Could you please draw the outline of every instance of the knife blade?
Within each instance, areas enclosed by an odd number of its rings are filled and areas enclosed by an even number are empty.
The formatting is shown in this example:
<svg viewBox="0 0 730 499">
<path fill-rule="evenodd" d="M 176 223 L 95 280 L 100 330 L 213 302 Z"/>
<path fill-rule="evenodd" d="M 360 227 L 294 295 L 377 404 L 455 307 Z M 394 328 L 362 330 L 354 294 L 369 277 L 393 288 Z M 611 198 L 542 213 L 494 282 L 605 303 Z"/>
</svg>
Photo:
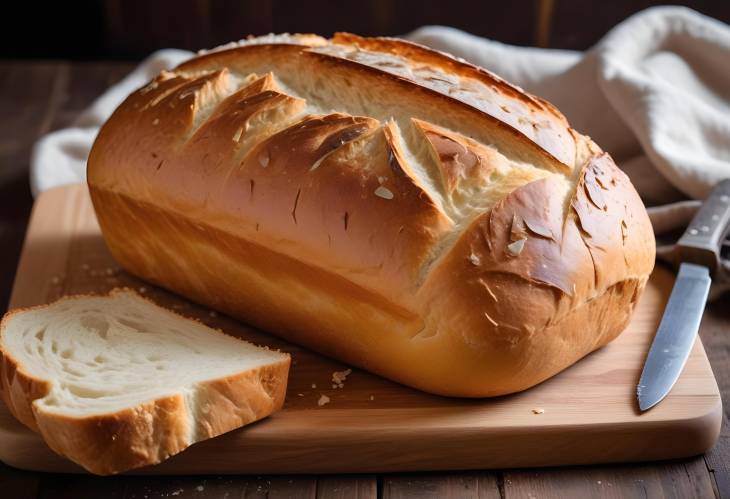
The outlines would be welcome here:
<svg viewBox="0 0 730 499">
<path fill-rule="evenodd" d="M 680 265 L 678 274 L 663 316 L 650 349 L 636 390 L 640 410 L 644 411 L 654 406 L 664 399 L 679 378 L 694 344 L 704 310 L 712 278 L 725 277 L 720 262 L 720 249 L 730 227 L 730 178 L 718 184 L 696 214 L 677 244 Z"/>
<path fill-rule="evenodd" d="M 668 394 L 682 372 L 695 341 L 704 309 L 711 282 L 708 268 L 703 266 L 690 263 L 682 263 L 662 319 L 648 355 L 637 389 L 637 395 L 640 409 L 644 411 L 654 406 Z"/>
</svg>

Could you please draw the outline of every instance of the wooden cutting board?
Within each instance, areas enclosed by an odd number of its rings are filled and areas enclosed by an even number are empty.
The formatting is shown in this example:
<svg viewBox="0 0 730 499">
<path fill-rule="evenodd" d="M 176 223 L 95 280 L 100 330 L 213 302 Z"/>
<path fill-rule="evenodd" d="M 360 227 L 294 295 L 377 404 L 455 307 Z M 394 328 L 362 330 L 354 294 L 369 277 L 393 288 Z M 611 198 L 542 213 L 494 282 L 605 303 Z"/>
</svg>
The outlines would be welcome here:
<svg viewBox="0 0 730 499">
<path fill-rule="evenodd" d="M 520 394 L 485 400 L 452 399 L 424 394 L 356 369 L 349 375 L 342 388 L 332 388 L 332 372 L 346 370 L 346 366 L 270 336 L 131 277 L 116 266 L 102 240 L 85 186 L 77 185 L 57 188 L 41 195 L 34 208 L 11 299 L 12 308 L 46 303 L 66 294 L 105 292 L 116 286 L 129 286 L 182 313 L 254 342 L 289 351 L 294 356 L 285 409 L 263 421 L 194 446 L 164 463 L 137 472 L 162 474 L 379 472 L 419 470 L 520 467 L 664 459 L 701 453 L 712 446 L 720 432 L 721 398 L 701 342 L 697 340 L 683 375 L 665 401 L 647 413 L 639 414 L 635 401 L 635 389 L 641 368 L 673 282 L 673 275 L 662 267 L 656 270 L 627 330 L 616 341 L 541 385 Z M 17 423 L 0 403 L 0 460 L 18 468 L 49 471 L 81 471 L 78 467 L 51 452 L 36 434 Z M 332 402 L 321 407 L 316 403 L 324 393 Z"/>
</svg>

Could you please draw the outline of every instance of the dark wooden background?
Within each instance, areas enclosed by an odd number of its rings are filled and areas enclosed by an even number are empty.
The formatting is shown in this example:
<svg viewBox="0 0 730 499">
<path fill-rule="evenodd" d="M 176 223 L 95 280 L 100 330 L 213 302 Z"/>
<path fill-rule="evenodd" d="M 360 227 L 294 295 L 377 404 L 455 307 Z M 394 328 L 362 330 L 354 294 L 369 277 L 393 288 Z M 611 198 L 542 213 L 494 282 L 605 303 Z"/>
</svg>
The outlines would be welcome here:
<svg viewBox="0 0 730 499">
<path fill-rule="evenodd" d="M 239 39 L 249 34 L 259 35 L 271 32 L 312 32 L 327 36 L 336 31 L 350 31 L 364 35 L 398 35 L 427 24 L 450 25 L 472 33 L 512 44 L 586 50 L 614 25 L 637 11 L 667 2 L 652 0 L 515 0 L 499 1 L 477 0 L 254 0 L 82 0 L 47 2 L 16 1 L 4 2 L 0 16 L 4 20 L 0 34 L 0 57 L 6 58 L 139 59 L 157 48 L 174 47 L 196 50 Z M 681 2 L 668 2 L 684 5 L 726 22 L 730 22 L 730 0 L 696 0 Z"/>
<path fill-rule="evenodd" d="M 30 2 L 10 1 L 0 4 L 0 247 L 0 312 L 6 307 L 32 201 L 28 185 L 28 166 L 33 142 L 43 134 L 68 125 L 90 102 L 153 50 L 165 47 L 194 49 L 209 47 L 251 34 L 288 31 L 328 34 L 340 29 L 367 35 L 400 34 L 425 24 L 445 24 L 508 43 L 574 49 L 587 49 L 616 24 L 638 10 L 660 3 L 652 1 L 508 0 L 499 2 L 452 0 L 428 1 L 361 0 L 357 1 L 289 0 L 234 1 L 230 0 L 135 0 Z M 76 497 L 345 497 L 552 497 L 564 499 L 571 497 L 730 497 L 730 430 L 727 423 L 730 394 L 730 295 L 710 304 L 700 331 L 726 405 L 722 436 L 712 452 L 694 459 L 647 464 L 532 470 L 345 476 L 126 478 L 102 478 L 21 472 L 0 464 L 0 498 Z M 730 24 L 730 0 L 682 2 L 695 9 Z"/>
</svg>

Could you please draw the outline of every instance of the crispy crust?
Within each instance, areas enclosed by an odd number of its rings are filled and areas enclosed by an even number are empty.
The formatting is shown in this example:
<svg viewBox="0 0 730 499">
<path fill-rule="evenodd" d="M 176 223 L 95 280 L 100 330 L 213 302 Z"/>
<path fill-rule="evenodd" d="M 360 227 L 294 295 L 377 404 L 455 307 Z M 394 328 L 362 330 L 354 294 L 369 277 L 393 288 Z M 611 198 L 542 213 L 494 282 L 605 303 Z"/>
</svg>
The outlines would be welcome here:
<svg viewBox="0 0 730 499">
<path fill-rule="evenodd" d="M 421 46 L 388 39 L 366 39 L 341 33 L 328 45 L 259 44 L 211 53 L 188 62 L 129 97 L 102 129 L 89 158 L 88 180 L 93 203 L 108 246 L 121 265 L 137 275 L 316 350 L 420 389 L 446 395 L 477 397 L 509 393 L 533 386 L 613 339 L 624 327 L 654 265 L 654 238 L 646 212 L 630 181 L 590 139 L 575 132 L 552 106 L 476 67 Z M 249 119 L 268 97 L 259 93 L 259 100 L 231 99 L 234 93 L 253 94 L 250 88 L 266 73 L 282 96 L 263 119 Z M 208 88 L 193 95 L 182 88 Z"/>
<path fill-rule="evenodd" d="M 198 383 L 195 420 L 190 422 L 183 394 L 177 394 L 152 400 L 114 413 L 83 417 L 75 417 L 40 409 L 33 402 L 46 396 L 51 390 L 50 382 L 32 377 L 25 372 L 22 366 L 0 342 L 0 395 L 12 414 L 21 422 L 42 436 L 50 448 L 95 474 L 109 475 L 160 462 L 201 440 L 214 437 L 258 420 L 280 409 L 284 402 L 290 361 L 289 357 L 277 363 L 245 371 L 225 378 Z M 46 307 L 42 305 L 7 312 L 0 325 L 0 340 L 4 333 L 7 322 L 15 315 Z M 196 427 L 194 442 L 189 440 L 191 423 Z M 82 299 L 90 295 L 67 296 L 60 300 Z"/>
<path fill-rule="evenodd" d="M 334 44 L 359 47 L 365 50 L 391 54 L 420 65 L 425 65 L 429 68 L 437 68 L 445 73 L 456 74 L 475 85 L 484 95 L 503 96 L 508 100 L 519 102 L 528 108 L 533 119 L 520 121 L 511 119 L 511 113 L 502 108 L 491 99 L 486 99 L 486 107 L 489 115 L 509 124 L 537 143 L 556 159 L 570 165 L 575 159 L 575 145 L 571 139 L 567 120 L 554 106 L 540 98 L 527 93 L 483 68 L 470 64 L 465 61 L 409 41 L 391 38 L 365 38 L 349 33 L 336 33 L 332 40 Z M 536 118 L 551 125 L 540 133 L 536 133 L 532 123 Z M 422 79 L 417 79 L 418 83 L 427 83 Z"/>
</svg>

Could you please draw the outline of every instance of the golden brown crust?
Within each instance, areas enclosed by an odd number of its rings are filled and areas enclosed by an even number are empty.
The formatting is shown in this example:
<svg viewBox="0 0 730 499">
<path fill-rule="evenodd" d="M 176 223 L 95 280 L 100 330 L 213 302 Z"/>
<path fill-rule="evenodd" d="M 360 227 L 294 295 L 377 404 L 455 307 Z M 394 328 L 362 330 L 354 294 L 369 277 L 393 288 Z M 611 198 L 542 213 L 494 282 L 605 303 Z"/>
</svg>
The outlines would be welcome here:
<svg viewBox="0 0 730 499">
<path fill-rule="evenodd" d="M 430 124 L 418 120 L 415 125 L 422 131 L 438 158 L 438 163 L 444 188 L 447 195 L 452 195 L 462 179 L 478 177 L 487 178 L 493 169 L 489 162 L 483 161 L 481 156 L 467 140 L 460 140 L 452 134 L 447 133 Z"/>
<path fill-rule="evenodd" d="M 182 393 L 152 400 L 127 409 L 107 414 L 76 417 L 39 408 L 33 402 L 46 396 L 50 391 L 50 382 L 34 378 L 25 372 L 22 365 L 0 344 L 0 395 L 12 414 L 22 423 L 41 435 L 50 448 L 95 474 L 109 475 L 160 462 L 201 440 L 214 437 L 266 417 L 283 406 L 286 390 L 290 358 L 224 378 L 202 382 L 196 385 L 196 407 L 188 408 Z M 41 306 L 13 310 L 4 316 L 0 327 L 4 333 L 6 324 L 14 315 L 45 307 Z M 73 300 L 84 296 L 67 296 L 61 300 Z M 193 421 L 190 420 L 189 408 L 194 410 Z"/>
<path fill-rule="evenodd" d="M 37 432 L 38 428 L 32 409 L 32 401 L 45 396 L 50 391 L 50 384 L 46 381 L 37 379 L 25 373 L 14 358 L 0 347 L 0 394 L 4 402 L 14 416 L 22 423 Z"/>
<path fill-rule="evenodd" d="M 474 354 L 469 356 L 489 363 L 489 379 L 495 379 L 488 395 L 497 395 L 525 389 L 563 369 L 567 358 L 577 359 L 614 339 L 625 327 L 653 266 L 653 239 L 643 207 L 625 175 L 604 155 L 596 157 L 581 170 L 580 181 L 566 209 L 564 200 L 555 194 L 561 192 L 563 179 L 548 177 L 516 189 L 473 222 L 429 276 L 420 291 L 425 296 L 438 298 L 429 300 L 430 313 L 425 330 L 458 337 Z M 618 205 L 589 215 L 586 205 L 586 183 L 597 183 L 592 175 L 597 163 L 601 165 L 605 198 Z M 596 222 L 590 233 L 581 227 L 580 215 Z M 480 394 L 479 383 L 469 383 L 463 390 L 474 395 Z M 462 359 L 469 357 L 468 353 L 460 352 Z"/>
<path fill-rule="evenodd" d="M 196 437 L 194 441 L 189 440 L 190 427 L 184 397 L 179 394 L 154 400 L 116 413 L 84 418 L 74 418 L 63 415 L 34 411 L 39 432 L 50 448 L 96 474 L 107 475 L 158 463 L 182 451 L 195 442 L 214 437 L 249 424 L 269 415 L 282 407 L 285 397 L 288 363 L 284 362 L 217 380 L 201 383 L 196 401 L 198 411 L 195 426 Z"/>
<path fill-rule="evenodd" d="M 188 441 L 188 423 L 184 397 L 179 394 L 145 403 L 138 406 L 110 414 L 80 418 L 37 411 L 35 415 L 39 432 L 52 450 L 79 464 L 92 473 L 106 475 L 161 462 L 167 458 L 182 451 L 192 443 Z"/>
<path fill-rule="evenodd" d="M 506 83 L 490 73 L 424 47 L 389 39 L 367 39 L 340 33 L 331 43 L 246 45 L 198 57 L 129 97 L 102 129 L 90 155 L 88 176 L 91 195 L 107 244 L 120 264 L 135 274 L 321 352 L 430 392 L 474 397 L 509 393 L 534 385 L 611 340 L 622 330 L 653 266 L 654 239 L 645 210 L 629 181 L 591 140 L 575 132 L 552 106 Z M 585 325 L 591 316 L 601 316 L 600 324 Z M 201 88 L 196 95 L 185 94 L 183 88 Z"/>
<path fill-rule="evenodd" d="M 481 99 L 480 108 L 492 116 L 512 126 L 538 144 L 558 160 L 566 164 L 572 164 L 575 156 L 575 145 L 571 137 L 567 120 L 556 108 L 546 101 L 527 93 L 483 68 L 470 64 L 465 61 L 406 40 L 390 38 L 365 38 L 349 33 L 336 33 L 331 42 L 339 45 L 356 47 L 362 49 L 395 56 L 398 59 L 386 61 L 392 66 L 399 58 L 410 63 L 409 79 L 423 85 L 445 84 L 450 95 L 460 96 L 454 88 L 463 87 L 465 92 L 479 92 Z"/>
</svg>

